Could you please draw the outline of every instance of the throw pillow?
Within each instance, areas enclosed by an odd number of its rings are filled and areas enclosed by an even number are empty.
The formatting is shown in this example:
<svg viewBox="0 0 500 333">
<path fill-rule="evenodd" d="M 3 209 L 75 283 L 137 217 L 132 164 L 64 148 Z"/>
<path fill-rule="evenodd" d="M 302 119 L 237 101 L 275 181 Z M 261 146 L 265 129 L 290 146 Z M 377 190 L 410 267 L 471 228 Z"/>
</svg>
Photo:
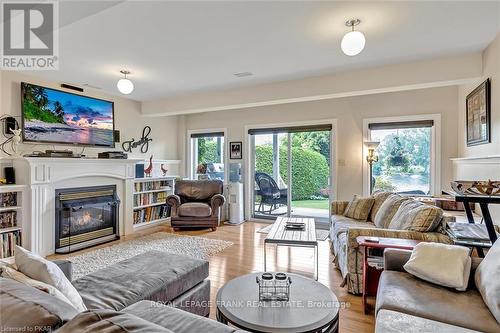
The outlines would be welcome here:
<svg viewBox="0 0 500 333">
<path fill-rule="evenodd" d="M 388 227 L 393 217 L 396 213 L 403 202 L 409 200 L 409 198 L 401 196 L 397 194 L 390 194 L 384 201 L 381 205 L 373 220 L 374 223 L 377 228 L 384 228 L 384 229 Z"/>
<path fill-rule="evenodd" d="M 43 282 L 32 279 L 24 274 L 8 266 L 2 267 L 2 272 L 1 276 L 5 278 L 9 278 L 13 280 L 17 281 L 23 284 L 37 289 L 47 293 L 59 299 L 64 302 L 73 307 L 73 304 L 58 290 L 54 287 L 50 285 Z"/>
<path fill-rule="evenodd" d="M 500 278 L 499 280 L 500 272 L 500 241 L 496 241 L 492 247 L 488 251 L 486 255 L 477 268 L 474 277 L 476 286 L 480 293 L 485 303 L 499 324 L 500 322 Z"/>
<path fill-rule="evenodd" d="M 458 246 L 439 243 L 431 243 L 423 242 L 416 245 L 408 261 L 403 267 L 409 273 L 419 278 L 429 282 L 447 287 L 454 288 L 460 291 L 465 291 L 467 287 L 471 268 L 471 264 L 470 249 L 462 246 Z"/>
<path fill-rule="evenodd" d="M 430 232 L 436 229 L 442 218 L 444 212 L 440 208 L 414 200 L 409 200 L 402 203 L 388 226 L 389 229 L 406 230 L 421 232 Z"/>
<path fill-rule="evenodd" d="M 15 248 L 15 261 L 19 271 L 31 278 L 48 284 L 59 290 L 71 303 L 78 311 L 83 311 L 87 310 L 81 297 L 78 292 L 67 278 L 59 267 L 55 264 L 21 247 L 17 246 Z"/>
<path fill-rule="evenodd" d="M 343 215 L 354 219 L 362 221 L 366 221 L 368 217 L 373 205 L 375 200 L 371 197 L 365 198 L 359 198 L 355 195 L 353 199 L 349 203 L 345 210 Z"/>
<path fill-rule="evenodd" d="M 374 203 L 372 209 L 370 213 L 370 221 L 374 222 L 375 221 L 375 217 L 379 210 L 382 205 L 385 201 L 391 194 L 390 192 L 381 191 L 377 191 L 372 194 L 372 196 L 374 199 Z"/>
</svg>

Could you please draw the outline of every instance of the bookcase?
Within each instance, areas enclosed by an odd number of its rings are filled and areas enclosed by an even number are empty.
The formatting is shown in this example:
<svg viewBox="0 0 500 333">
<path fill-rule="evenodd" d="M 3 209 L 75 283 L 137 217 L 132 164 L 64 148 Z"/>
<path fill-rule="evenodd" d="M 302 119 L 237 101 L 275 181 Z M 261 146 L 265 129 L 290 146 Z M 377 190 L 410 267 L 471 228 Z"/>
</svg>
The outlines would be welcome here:
<svg viewBox="0 0 500 333">
<path fill-rule="evenodd" d="M 26 200 L 26 186 L 22 185 L 0 185 L 0 260 L 5 261 L 10 261 L 14 254 L 14 246 L 17 245 L 23 246 L 23 222 L 24 208 Z"/>
<path fill-rule="evenodd" d="M 170 222 L 170 208 L 166 203 L 167 196 L 173 193 L 176 177 L 170 176 L 164 177 L 155 177 L 137 178 L 134 180 L 133 205 L 133 222 L 134 229 Z"/>
</svg>

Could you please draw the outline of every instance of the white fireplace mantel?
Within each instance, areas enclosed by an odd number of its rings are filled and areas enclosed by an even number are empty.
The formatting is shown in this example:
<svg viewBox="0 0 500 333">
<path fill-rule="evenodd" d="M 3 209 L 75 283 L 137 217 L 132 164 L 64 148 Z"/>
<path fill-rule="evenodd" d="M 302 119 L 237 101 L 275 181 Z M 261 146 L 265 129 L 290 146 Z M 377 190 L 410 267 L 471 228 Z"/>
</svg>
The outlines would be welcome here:
<svg viewBox="0 0 500 333">
<path fill-rule="evenodd" d="M 125 235 L 133 232 L 133 183 L 135 175 L 135 163 L 144 161 L 139 159 L 102 159 L 68 158 L 47 158 L 30 157 L 26 158 L 17 158 L 12 161 L 15 169 L 17 183 L 28 186 L 28 203 L 27 215 L 23 227 L 23 242 L 24 246 L 41 255 L 46 256 L 54 253 L 55 246 L 54 242 L 55 236 L 55 190 L 63 188 L 108 185 L 116 185 L 118 195 L 121 201 L 119 213 L 119 227 L 120 235 Z"/>
</svg>

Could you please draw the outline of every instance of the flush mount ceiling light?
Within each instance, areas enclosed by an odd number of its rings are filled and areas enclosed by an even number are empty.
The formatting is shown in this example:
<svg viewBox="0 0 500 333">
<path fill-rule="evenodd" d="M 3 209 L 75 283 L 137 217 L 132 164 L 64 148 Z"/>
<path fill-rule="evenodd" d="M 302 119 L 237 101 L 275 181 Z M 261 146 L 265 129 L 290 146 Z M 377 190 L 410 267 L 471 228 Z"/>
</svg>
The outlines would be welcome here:
<svg viewBox="0 0 500 333">
<path fill-rule="evenodd" d="M 344 53 L 349 56 L 354 56 L 360 53 L 364 49 L 366 40 L 364 35 L 362 32 L 354 30 L 354 27 L 360 24 L 362 22 L 358 19 L 353 19 L 346 22 L 346 26 L 351 28 L 351 31 L 344 35 L 341 42 L 341 48 Z"/>
<path fill-rule="evenodd" d="M 117 83 L 117 89 L 123 94 L 130 94 L 134 89 L 134 84 L 126 77 L 132 72 L 125 70 L 121 70 L 120 73 L 124 75 L 124 78 L 120 79 Z"/>
</svg>

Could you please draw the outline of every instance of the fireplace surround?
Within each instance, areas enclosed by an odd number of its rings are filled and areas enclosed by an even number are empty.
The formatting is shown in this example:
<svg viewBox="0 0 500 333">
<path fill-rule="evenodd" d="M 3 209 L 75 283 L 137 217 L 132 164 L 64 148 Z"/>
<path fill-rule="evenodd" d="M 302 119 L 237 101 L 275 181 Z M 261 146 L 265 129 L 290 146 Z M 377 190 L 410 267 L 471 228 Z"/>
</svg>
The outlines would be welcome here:
<svg viewBox="0 0 500 333">
<path fill-rule="evenodd" d="M 69 253 L 84 248 L 119 239 L 119 229 L 118 216 L 120 201 L 117 195 L 115 185 L 97 186 L 59 189 L 55 189 L 55 253 Z"/>
</svg>

